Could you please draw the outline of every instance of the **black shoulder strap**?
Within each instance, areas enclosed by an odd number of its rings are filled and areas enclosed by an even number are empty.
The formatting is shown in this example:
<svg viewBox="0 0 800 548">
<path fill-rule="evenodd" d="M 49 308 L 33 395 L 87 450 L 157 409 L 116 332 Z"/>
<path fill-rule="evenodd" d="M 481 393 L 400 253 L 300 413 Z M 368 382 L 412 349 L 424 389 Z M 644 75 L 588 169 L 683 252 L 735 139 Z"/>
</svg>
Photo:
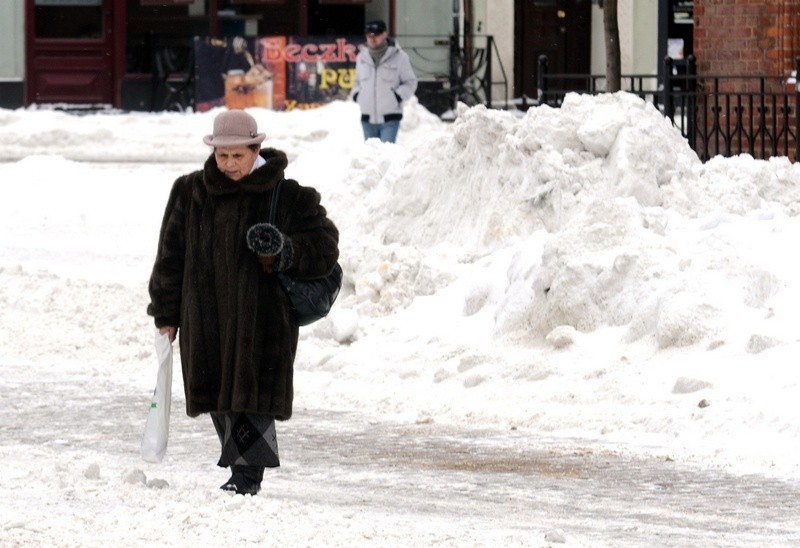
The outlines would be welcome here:
<svg viewBox="0 0 800 548">
<path fill-rule="evenodd" d="M 280 194 L 280 189 L 284 179 L 282 179 L 274 186 L 272 193 L 272 199 L 271 203 L 269 219 L 269 223 L 274 225 L 276 216 L 278 199 Z"/>
</svg>

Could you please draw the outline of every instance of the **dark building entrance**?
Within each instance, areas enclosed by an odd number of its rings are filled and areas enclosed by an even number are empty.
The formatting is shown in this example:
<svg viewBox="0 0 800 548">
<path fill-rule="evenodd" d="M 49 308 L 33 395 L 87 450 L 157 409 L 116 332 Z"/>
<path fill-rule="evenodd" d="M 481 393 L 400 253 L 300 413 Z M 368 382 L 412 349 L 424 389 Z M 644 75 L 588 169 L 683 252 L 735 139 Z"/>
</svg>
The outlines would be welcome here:
<svg viewBox="0 0 800 548">
<path fill-rule="evenodd" d="M 534 99 L 538 96 L 537 89 L 537 63 L 540 55 L 547 55 L 550 72 L 562 74 L 588 74 L 590 70 L 591 20 L 591 0 L 515 0 L 515 39 L 514 43 L 515 59 L 515 95 Z"/>
<path fill-rule="evenodd" d="M 93 103 L 110 104 L 114 102 L 114 63 L 112 33 L 113 26 L 112 17 L 114 0 L 26 0 L 26 66 L 25 103 Z"/>
<path fill-rule="evenodd" d="M 658 52 L 659 56 L 658 71 L 659 79 L 663 78 L 664 65 L 663 61 L 667 56 L 673 59 L 674 73 L 684 73 L 688 57 L 694 54 L 694 0 L 659 0 L 659 33 Z M 685 82 L 680 84 L 685 88 Z"/>
</svg>

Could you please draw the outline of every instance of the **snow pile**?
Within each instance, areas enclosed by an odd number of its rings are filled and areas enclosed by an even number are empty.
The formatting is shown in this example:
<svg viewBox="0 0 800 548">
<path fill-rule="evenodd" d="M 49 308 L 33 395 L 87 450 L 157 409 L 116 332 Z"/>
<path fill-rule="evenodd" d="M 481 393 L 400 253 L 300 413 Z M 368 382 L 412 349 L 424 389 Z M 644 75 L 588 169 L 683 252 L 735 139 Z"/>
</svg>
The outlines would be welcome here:
<svg viewBox="0 0 800 548">
<path fill-rule="evenodd" d="M 798 229 L 800 168 L 783 157 L 761 162 L 745 156 L 700 163 L 680 135 L 652 106 L 626 93 L 593 97 L 568 95 L 561 109 L 538 107 L 522 115 L 461 106 L 453 124 L 443 123 L 412 102 L 407 108 L 398 145 L 362 141 L 355 104 L 338 102 L 312 112 L 252 111 L 268 136 L 267 145 L 285 149 L 291 160 L 287 175 L 316 188 L 340 229 L 345 285 L 331 318 L 303 330 L 297 365 L 297 407 L 344 409 L 424 423 L 493 424 L 631 444 L 650 443 L 719 462 L 745 462 L 751 467 L 796 466 L 789 442 L 797 441 L 800 412 L 792 403 L 799 381 L 790 357 L 798 352 L 798 267 L 791 255 Z M 108 113 L 78 117 L 54 111 L 0 111 L 1 164 L 0 303 L 4 310 L 0 354 L 5 362 L 42 367 L 87 367 L 97 375 L 151 389 L 152 352 L 146 288 L 162 212 L 171 183 L 178 175 L 199 167 L 209 151 L 200 143 L 216 114 Z M 760 430 L 759 444 L 737 443 L 743 428 Z"/>
</svg>

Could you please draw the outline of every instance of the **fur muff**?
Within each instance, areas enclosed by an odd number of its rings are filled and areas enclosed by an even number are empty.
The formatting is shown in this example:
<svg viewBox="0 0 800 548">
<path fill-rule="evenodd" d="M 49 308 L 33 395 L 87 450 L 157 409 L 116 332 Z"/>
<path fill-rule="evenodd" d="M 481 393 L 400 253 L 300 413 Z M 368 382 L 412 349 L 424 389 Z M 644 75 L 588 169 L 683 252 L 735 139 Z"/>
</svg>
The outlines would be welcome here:
<svg viewBox="0 0 800 548">
<path fill-rule="evenodd" d="M 290 266 L 292 261 L 293 251 L 291 240 L 287 239 L 274 225 L 267 223 L 259 223 L 250 227 L 247 233 L 247 244 L 250 249 L 259 255 L 272 256 L 277 256 L 273 268 L 274 272 L 283 272 Z"/>
<path fill-rule="evenodd" d="M 247 242 L 250 249 L 259 254 L 269 256 L 276 255 L 281 252 L 284 242 L 284 236 L 276 227 L 268 223 L 258 223 L 250 228 L 247 233 Z"/>
<path fill-rule="evenodd" d="M 278 421 L 291 418 L 293 398 L 293 364 L 297 350 L 298 332 L 289 303 L 276 275 L 265 272 L 247 241 L 248 230 L 269 220 L 273 188 L 284 176 L 287 159 L 285 153 L 272 149 L 263 149 L 260 153 L 267 163 L 239 181 L 232 181 L 220 172 L 212 154 L 203 169 L 178 178 L 173 185 L 164 215 L 155 262 L 149 284 L 150 300 L 147 312 L 154 317 L 156 326 L 178 326 L 187 415 L 194 416 L 209 412 L 242 412 L 273 415 Z M 333 269 L 338 259 L 338 231 L 327 215 L 316 190 L 288 178 L 283 185 L 274 223 L 283 240 L 279 256 L 284 270 L 297 278 L 322 278 Z"/>
</svg>

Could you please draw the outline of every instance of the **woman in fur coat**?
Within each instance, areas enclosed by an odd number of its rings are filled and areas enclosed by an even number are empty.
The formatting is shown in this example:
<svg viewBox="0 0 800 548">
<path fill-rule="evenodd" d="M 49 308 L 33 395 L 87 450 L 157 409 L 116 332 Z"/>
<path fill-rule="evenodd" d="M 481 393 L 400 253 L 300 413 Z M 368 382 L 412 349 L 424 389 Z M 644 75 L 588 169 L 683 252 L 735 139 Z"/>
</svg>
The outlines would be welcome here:
<svg viewBox="0 0 800 548">
<path fill-rule="evenodd" d="M 180 331 L 179 344 L 188 416 L 209 413 L 222 445 L 219 467 L 231 467 L 231 478 L 220 488 L 242 494 L 258 493 L 265 468 L 279 466 L 275 421 L 291 418 L 293 395 L 293 369 L 299 330 L 276 273 L 283 272 L 307 279 L 327 276 L 338 260 L 338 230 L 327 215 L 316 190 L 283 177 L 288 162 L 285 153 L 271 148 L 259 148 L 266 135 L 258 132 L 256 120 L 244 111 L 233 110 L 220 113 L 214 120 L 213 133 L 203 140 L 214 149 L 202 169 L 177 178 L 171 191 L 161 227 L 157 253 L 149 284 L 150 302 L 147 310 L 162 334 L 168 333 L 172 341 Z M 282 180 L 274 226 L 268 222 L 274 186 Z"/>
</svg>

